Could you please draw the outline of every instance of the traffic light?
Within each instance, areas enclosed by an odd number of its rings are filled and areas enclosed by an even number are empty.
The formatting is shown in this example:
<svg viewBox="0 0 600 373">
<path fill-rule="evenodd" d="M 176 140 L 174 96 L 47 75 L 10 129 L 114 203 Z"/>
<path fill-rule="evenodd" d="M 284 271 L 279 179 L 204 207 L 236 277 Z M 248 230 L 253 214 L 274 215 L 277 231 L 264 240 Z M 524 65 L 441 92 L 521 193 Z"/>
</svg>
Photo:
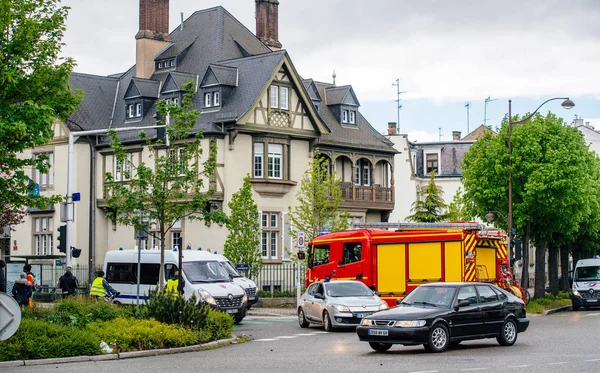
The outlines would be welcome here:
<svg viewBox="0 0 600 373">
<path fill-rule="evenodd" d="M 63 225 L 58 228 L 57 244 L 58 243 L 57 247 L 60 252 L 66 253 L 66 239 L 67 241 L 66 225 Z"/>
<path fill-rule="evenodd" d="M 303 251 L 298 251 L 297 255 L 299 260 L 304 260 L 305 258 L 305 252 Z"/>
</svg>

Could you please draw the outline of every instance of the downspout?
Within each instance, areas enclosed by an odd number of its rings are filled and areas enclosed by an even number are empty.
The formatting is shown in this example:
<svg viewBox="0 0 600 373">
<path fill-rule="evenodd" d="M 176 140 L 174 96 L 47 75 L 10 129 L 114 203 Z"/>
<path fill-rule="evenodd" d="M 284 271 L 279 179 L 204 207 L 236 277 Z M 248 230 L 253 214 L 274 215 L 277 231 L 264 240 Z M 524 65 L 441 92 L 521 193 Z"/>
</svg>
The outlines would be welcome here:
<svg viewBox="0 0 600 373">
<path fill-rule="evenodd" d="M 90 232 L 89 239 L 89 257 L 88 284 L 91 285 L 93 278 L 93 272 L 95 269 L 95 250 L 96 218 L 96 205 L 95 201 L 96 179 L 95 175 L 96 171 L 96 150 L 95 146 L 92 142 L 91 138 L 89 138 L 90 152 L 90 189 L 89 193 L 90 197 L 89 202 L 90 206 L 89 231 Z M 96 141 L 97 143 L 97 136 Z"/>
</svg>

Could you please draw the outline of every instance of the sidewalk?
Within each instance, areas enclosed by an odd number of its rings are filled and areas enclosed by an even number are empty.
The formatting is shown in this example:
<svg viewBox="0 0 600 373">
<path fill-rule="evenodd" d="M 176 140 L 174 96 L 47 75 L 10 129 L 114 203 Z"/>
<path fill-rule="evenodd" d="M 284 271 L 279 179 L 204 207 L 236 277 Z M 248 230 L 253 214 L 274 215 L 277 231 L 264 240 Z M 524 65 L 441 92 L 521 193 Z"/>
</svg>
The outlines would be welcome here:
<svg viewBox="0 0 600 373">
<path fill-rule="evenodd" d="M 296 316 L 296 308 L 261 308 L 253 306 L 250 310 L 247 311 L 247 315 L 252 316 L 272 316 L 281 317 L 283 316 L 288 317 L 292 317 Z"/>
</svg>

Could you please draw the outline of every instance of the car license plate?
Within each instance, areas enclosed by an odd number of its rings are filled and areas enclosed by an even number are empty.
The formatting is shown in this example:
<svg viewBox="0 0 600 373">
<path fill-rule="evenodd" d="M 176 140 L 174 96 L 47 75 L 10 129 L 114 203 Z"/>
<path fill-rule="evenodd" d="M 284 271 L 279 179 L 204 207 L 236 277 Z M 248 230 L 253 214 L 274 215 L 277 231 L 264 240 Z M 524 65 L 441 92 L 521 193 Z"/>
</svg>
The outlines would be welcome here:
<svg viewBox="0 0 600 373">
<path fill-rule="evenodd" d="M 363 318 L 368 316 L 372 314 L 369 312 L 366 313 L 355 313 L 354 316 L 356 318 Z"/>
<path fill-rule="evenodd" d="M 254 296 L 248 296 L 248 300 L 254 300 L 257 298 Z"/>
<path fill-rule="evenodd" d="M 595 299 L 588 299 L 587 302 L 596 302 L 599 300 Z"/>
<path fill-rule="evenodd" d="M 382 336 L 388 336 L 388 330 L 387 330 L 369 329 L 368 333 L 369 335 Z"/>
<path fill-rule="evenodd" d="M 233 314 L 237 313 L 239 311 L 236 309 L 228 309 L 227 308 L 226 313 Z"/>
</svg>

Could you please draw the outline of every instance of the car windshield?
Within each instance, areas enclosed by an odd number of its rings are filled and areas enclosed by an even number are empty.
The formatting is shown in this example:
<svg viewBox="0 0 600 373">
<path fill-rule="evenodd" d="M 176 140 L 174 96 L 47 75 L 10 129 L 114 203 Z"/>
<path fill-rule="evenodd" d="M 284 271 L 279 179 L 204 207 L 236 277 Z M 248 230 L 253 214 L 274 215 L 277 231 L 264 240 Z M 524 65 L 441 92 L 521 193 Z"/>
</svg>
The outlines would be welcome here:
<svg viewBox="0 0 600 373">
<path fill-rule="evenodd" d="M 575 281 L 600 281 L 600 266 L 590 266 L 588 267 L 578 267 L 576 270 L 575 277 Z"/>
<path fill-rule="evenodd" d="M 333 297 L 356 297 L 373 296 L 373 292 L 365 285 L 359 282 L 354 283 L 350 282 L 346 282 L 338 283 L 333 282 L 326 284 L 326 292 L 328 296 Z"/>
<path fill-rule="evenodd" d="M 224 261 L 226 262 L 221 262 L 221 264 L 225 269 L 231 277 L 235 278 L 242 277 L 233 266 L 229 261 Z"/>
<path fill-rule="evenodd" d="M 402 302 L 403 304 L 420 305 L 434 307 L 449 307 L 453 301 L 456 289 L 452 287 L 438 286 L 433 287 L 431 286 L 422 286 L 415 289 L 407 296 L 406 296 Z"/>
<path fill-rule="evenodd" d="M 188 280 L 193 283 L 205 283 L 230 281 L 230 278 L 226 270 L 216 261 L 198 261 L 196 262 L 184 262 L 182 266 L 185 275 Z"/>
</svg>

